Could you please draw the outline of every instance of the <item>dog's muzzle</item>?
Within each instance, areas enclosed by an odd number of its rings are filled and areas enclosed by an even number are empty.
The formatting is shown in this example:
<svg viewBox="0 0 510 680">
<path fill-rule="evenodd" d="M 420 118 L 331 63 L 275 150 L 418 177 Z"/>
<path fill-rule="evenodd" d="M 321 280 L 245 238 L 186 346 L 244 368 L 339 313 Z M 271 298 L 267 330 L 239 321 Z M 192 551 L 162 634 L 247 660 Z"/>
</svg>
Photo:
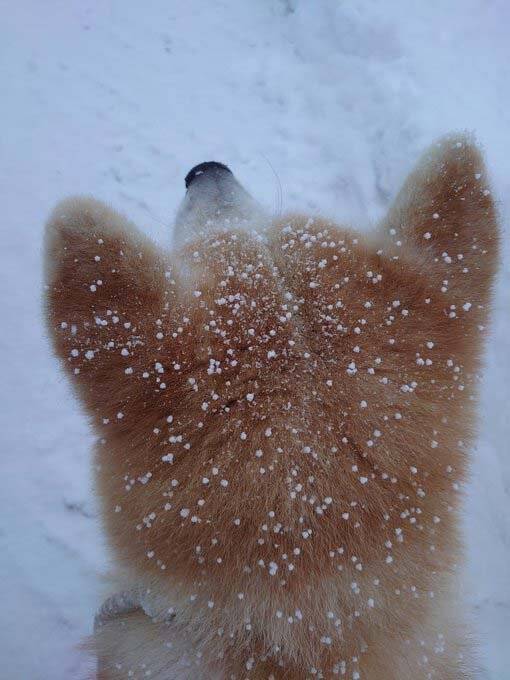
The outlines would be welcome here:
<svg viewBox="0 0 510 680">
<path fill-rule="evenodd" d="M 222 163 L 211 161 L 202 163 L 192 168 L 185 177 L 186 193 L 177 214 L 174 232 L 174 242 L 178 247 L 187 241 L 216 229 L 262 230 L 267 222 L 267 216 L 261 207 L 236 179 L 230 169 Z"/>
</svg>

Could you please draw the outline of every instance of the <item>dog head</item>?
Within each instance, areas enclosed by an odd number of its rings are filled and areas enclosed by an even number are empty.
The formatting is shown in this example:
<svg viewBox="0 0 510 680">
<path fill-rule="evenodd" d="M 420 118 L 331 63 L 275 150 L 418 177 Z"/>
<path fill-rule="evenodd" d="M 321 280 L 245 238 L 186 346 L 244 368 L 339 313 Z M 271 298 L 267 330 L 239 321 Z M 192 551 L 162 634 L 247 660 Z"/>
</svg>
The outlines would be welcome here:
<svg viewBox="0 0 510 680">
<path fill-rule="evenodd" d="M 322 218 L 294 215 L 273 222 L 222 163 L 205 163 L 193 169 L 186 178 L 187 191 L 176 222 L 176 248 L 169 255 L 158 250 L 117 214 L 92 200 L 72 200 L 58 207 L 48 225 L 48 316 L 57 349 L 98 431 L 97 480 L 108 534 L 118 560 L 155 589 L 176 583 L 182 596 L 212 617 L 232 600 L 239 611 L 231 626 L 244 629 L 246 618 L 266 617 L 284 639 L 285 628 L 296 622 L 296 605 L 304 618 L 320 611 L 319 638 L 337 635 L 346 623 L 375 618 L 381 582 L 402 593 L 414 608 L 416 595 L 430 593 L 432 574 L 449 567 L 456 557 L 452 552 L 453 518 L 472 434 L 480 357 L 497 254 L 497 220 L 480 153 L 467 137 L 446 137 L 426 153 L 374 234 L 362 235 Z M 336 579 L 349 594 L 331 599 L 322 585 Z"/>
</svg>

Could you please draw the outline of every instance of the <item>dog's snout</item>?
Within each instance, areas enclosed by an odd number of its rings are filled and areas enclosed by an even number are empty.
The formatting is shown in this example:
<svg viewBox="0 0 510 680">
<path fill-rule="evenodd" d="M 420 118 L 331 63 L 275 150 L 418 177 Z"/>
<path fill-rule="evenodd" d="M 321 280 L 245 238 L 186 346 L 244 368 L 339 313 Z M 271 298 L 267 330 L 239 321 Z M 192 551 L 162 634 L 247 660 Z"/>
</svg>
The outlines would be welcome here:
<svg viewBox="0 0 510 680">
<path fill-rule="evenodd" d="M 208 162 L 203 162 L 193 167 L 187 174 L 185 178 L 185 187 L 188 189 L 195 179 L 202 176 L 214 179 L 218 179 L 226 174 L 232 175 L 231 170 L 223 163 L 215 161 L 206 161 Z"/>
<path fill-rule="evenodd" d="M 224 229 L 260 230 L 267 221 L 266 213 L 239 182 L 227 165 L 216 161 L 207 161 L 194 166 L 185 176 L 186 193 L 181 203 L 175 221 L 174 244 L 179 245 L 186 241 L 217 228 Z"/>
</svg>

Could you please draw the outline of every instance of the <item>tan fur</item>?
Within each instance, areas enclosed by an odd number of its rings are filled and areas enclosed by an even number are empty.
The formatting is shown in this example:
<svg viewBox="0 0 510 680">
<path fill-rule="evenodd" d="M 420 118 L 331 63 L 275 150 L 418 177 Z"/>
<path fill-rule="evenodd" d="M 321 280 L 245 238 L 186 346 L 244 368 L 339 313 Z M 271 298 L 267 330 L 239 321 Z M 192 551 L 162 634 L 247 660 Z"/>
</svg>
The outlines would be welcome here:
<svg viewBox="0 0 510 680">
<path fill-rule="evenodd" d="M 131 677 L 172 678 L 282 678 L 455 679 L 475 677 L 474 650 L 465 625 L 455 572 L 461 557 L 457 513 L 474 430 L 480 361 L 497 258 L 497 222 L 480 154 L 469 138 L 451 136 L 434 145 L 410 177 L 379 230 L 367 238 L 324 220 L 291 215 L 272 225 L 260 225 L 263 237 L 228 230 L 209 234 L 173 253 L 162 253 L 121 216 L 93 199 L 69 199 L 56 208 L 47 226 L 47 317 L 56 350 L 98 434 L 94 469 L 104 525 L 121 580 L 141 589 L 143 609 L 107 624 L 96 634 L 102 679 Z M 192 669 L 177 670 L 175 651 L 180 641 L 191 652 Z"/>
</svg>

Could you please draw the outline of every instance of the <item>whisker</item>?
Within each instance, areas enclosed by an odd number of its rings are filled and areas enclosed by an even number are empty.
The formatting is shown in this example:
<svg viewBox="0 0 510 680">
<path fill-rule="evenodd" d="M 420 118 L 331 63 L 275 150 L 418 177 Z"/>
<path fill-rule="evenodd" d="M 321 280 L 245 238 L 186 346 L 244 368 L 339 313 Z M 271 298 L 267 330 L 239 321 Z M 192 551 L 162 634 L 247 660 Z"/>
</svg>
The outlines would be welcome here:
<svg viewBox="0 0 510 680">
<path fill-rule="evenodd" d="M 283 189 L 282 184 L 280 178 L 273 165 L 269 159 L 264 153 L 260 152 L 260 154 L 264 159 L 267 163 L 271 169 L 277 181 L 277 190 L 275 199 L 276 203 L 275 216 L 277 217 L 281 217 L 283 209 Z"/>
</svg>

